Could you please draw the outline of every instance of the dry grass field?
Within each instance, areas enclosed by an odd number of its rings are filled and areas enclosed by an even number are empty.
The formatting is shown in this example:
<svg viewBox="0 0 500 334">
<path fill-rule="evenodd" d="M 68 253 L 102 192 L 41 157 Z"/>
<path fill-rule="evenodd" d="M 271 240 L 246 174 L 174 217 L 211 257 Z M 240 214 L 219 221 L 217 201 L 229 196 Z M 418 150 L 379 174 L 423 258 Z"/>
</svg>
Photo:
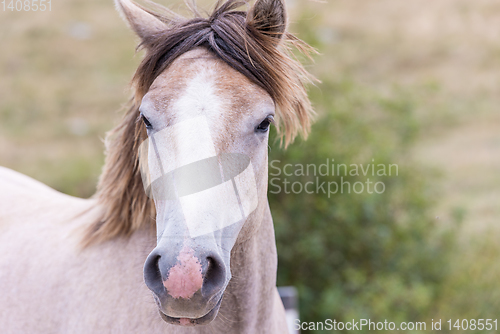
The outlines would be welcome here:
<svg viewBox="0 0 500 334">
<path fill-rule="evenodd" d="M 488 229 L 500 226 L 500 22 L 500 1 L 439 0 L 435 1 L 398 1 L 394 0 L 364 1 L 345 0 L 313 5 L 312 13 L 313 21 L 321 20 L 321 27 L 317 32 L 319 39 L 327 40 L 330 46 L 318 61 L 320 71 L 327 67 L 332 76 L 349 74 L 355 82 L 361 82 L 384 91 L 396 86 L 424 93 L 418 112 L 425 125 L 421 141 L 415 153 L 419 160 L 439 168 L 444 176 L 442 201 L 437 208 L 436 215 L 445 218 L 452 212 L 463 210 L 465 222 L 464 233 L 481 233 Z"/>
<path fill-rule="evenodd" d="M 393 91 L 409 92 L 418 100 L 416 116 L 423 128 L 412 156 L 415 161 L 433 167 L 440 175 L 438 187 L 439 199 L 434 209 L 436 218 L 445 224 L 461 220 L 460 250 L 456 255 L 454 267 L 455 274 L 441 304 L 436 306 L 436 317 L 454 317 L 463 316 L 491 318 L 500 315 L 500 265 L 497 259 L 500 252 L 500 63 L 500 0 L 376 0 L 329 0 L 325 3 L 300 0 L 289 0 L 292 30 L 300 25 L 301 37 L 317 47 L 321 54 L 309 68 L 313 72 L 348 79 L 383 95 Z M 84 197 L 92 196 L 104 157 L 102 138 L 119 118 L 121 108 L 129 98 L 128 83 L 142 55 L 134 53 L 136 39 L 116 13 L 111 0 L 53 0 L 51 12 L 22 12 L 0 11 L 0 164 L 29 175 L 63 192 Z M 178 1 L 168 6 L 175 8 L 181 6 Z"/>
</svg>

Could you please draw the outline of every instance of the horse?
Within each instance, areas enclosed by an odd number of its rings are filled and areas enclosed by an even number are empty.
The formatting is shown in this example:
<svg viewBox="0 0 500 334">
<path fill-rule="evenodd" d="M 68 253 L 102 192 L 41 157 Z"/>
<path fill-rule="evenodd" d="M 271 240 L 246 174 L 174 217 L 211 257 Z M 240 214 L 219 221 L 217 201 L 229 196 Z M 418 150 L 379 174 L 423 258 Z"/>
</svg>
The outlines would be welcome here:
<svg viewBox="0 0 500 334">
<path fill-rule="evenodd" d="M 305 88 L 312 78 L 291 52 L 296 48 L 308 55 L 314 50 L 287 31 L 287 16 L 284 0 L 257 0 L 253 5 L 237 0 L 219 1 L 208 16 L 201 15 L 192 2 L 188 4 L 193 14 L 191 18 L 185 18 L 160 5 L 147 1 L 142 6 L 129 0 L 115 0 L 116 8 L 140 40 L 139 48 L 144 50 L 144 56 L 132 80 L 133 93 L 123 119 L 105 138 L 106 160 L 93 198 L 81 199 L 60 193 L 26 176 L 5 168 L 0 168 L 0 330 L 4 333 L 288 333 L 285 313 L 276 288 L 277 255 L 272 218 L 267 198 L 269 129 L 274 124 L 285 147 L 299 134 L 307 136 L 314 113 Z"/>
</svg>

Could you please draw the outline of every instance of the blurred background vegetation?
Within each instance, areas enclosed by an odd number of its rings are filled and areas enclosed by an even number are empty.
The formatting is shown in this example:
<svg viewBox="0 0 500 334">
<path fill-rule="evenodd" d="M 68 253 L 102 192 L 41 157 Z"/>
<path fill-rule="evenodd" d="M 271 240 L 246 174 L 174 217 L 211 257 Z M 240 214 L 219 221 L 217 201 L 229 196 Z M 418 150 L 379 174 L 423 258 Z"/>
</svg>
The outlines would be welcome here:
<svg viewBox="0 0 500 334">
<path fill-rule="evenodd" d="M 299 289 L 301 321 L 321 321 L 328 318 L 344 321 L 363 318 L 394 321 L 428 321 L 435 319 L 478 319 L 497 318 L 500 313 L 499 219 L 500 215 L 500 27 L 500 2 L 493 0 L 379 1 L 333 0 L 324 3 L 290 0 L 291 30 L 322 53 L 307 68 L 323 82 L 310 89 L 310 95 L 319 115 L 308 141 L 298 140 L 284 152 L 274 140 L 268 158 L 281 163 L 322 164 L 328 158 L 344 164 L 365 164 L 370 163 L 399 164 L 398 177 L 376 177 L 371 181 L 383 181 L 387 187 L 383 194 L 337 194 L 329 198 L 323 194 L 270 194 L 270 202 L 275 222 L 279 256 L 278 285 L 295 285 Z M 104 160 L 102 138 L 117 122 L 130 95 L 127 85 L 142 55 L 133 53 L 136 39 L 116 14 L 111 0 L 68 0 L 53 2 L 51 12 L 0 12 L 0 164 L 29 175 L 67 194 L 83 197 L 92 196 Z M 308 182 L 309 176 L 292 176 L 289 181 Z M 181 2 L 163 3 L 174 9 L 182 7 Z M 350 182 L 365 181 L 365 177 L 348 177 Z M 322 181 L 339 181 L 337 176 L 327 176 Z"/>
</svg>

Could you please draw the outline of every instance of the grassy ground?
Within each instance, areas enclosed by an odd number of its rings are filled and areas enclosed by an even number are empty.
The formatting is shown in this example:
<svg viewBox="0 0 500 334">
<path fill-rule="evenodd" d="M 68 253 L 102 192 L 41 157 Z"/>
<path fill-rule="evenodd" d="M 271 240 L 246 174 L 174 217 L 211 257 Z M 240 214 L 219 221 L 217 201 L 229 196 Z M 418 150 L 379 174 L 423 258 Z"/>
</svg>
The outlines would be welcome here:
<svg viewBox="0 0 500 334">
<path fill-rule="evenodd" d="M 439 186 L 440 199 L 435 208 L 435 215 L 444 225 L 461 220 L 460 247 L 453 264 L 454 275 L 440 305 L 436 305 L 436 317 L 472 317 L 493 318 L 500 314 L 500 289 L 497 282 L 500 272 L 498 239 L 500 214 L 500 69 L 500 2 L 493 0 L 378 1 L 336 0 L 323 3 L 289 0 L 293 29 L 300 31 L 300 36 L 319 48 L 322 54 L 311 69 L 315 73 L 331 73 L 332 77 L 344 78 L 369 87 L 382 95 L 396 91 L 411 95 L 420 102 L 416 105 L 418 119 L 424 130 L 412 155 L 416 161 L 435 167 L 442 175 Z M 115 12 L 111 0 L 68 0 L 53 2 L 51 12 L 0 12 L 0 164 L 30 175 L 63 192 L 84 197 L 92 196 L 103 160 L 101 137 L 119 120 L 121 106 L 129 99 L 127 84 L 141 56 L 134 54 L 135 39 Z"/>
<path fill-rule="evenodd" d="M 436 214 L 445 219 L 449 218 L 450 213 L 459 214 L 463 209 L 465 222 L 464 230 L 467 234 L 481 232 L 498 224 L 500 215 L 500 114 L 498 108 L 500 100 L 500 63 L 500 23 L 497 19 L 500 12 L 500 4 L 496 1 L 427 1 L 424 6 L 421 1 L 404 1 L 384 0 L 372 2 L 346 0 L 314 5 L 310 16 L 322 20 L 322 28 L 316 31 L 317 39 L 330 45 L 318 68 L 328 67 L 333 75 L 350 76 L 355 82 L 361 82 L 384 91 L 396 86 L 422 94 L 418 112 L 424 127 L 423 135 L 416 154 L 419 160 L 438 167 L 443 171 L 445 198 L 438 206 Z M 329 8 L 322 11 L 318 8 Z"/>
<path fill-rule="evenodd" d="M 0 164 L 30 175 L 64 192 L 85 197 L 92 195 L 103 160 L 103 147 L 100 139 L 119 117 L 117 112 L 128 97 L 127 84 L 139 59 L 134 56 L 134 38 L 115 13 L 112 2 L 90 1 L 67 1 L 54 3 L 51 12 L 0 12 L 0 41 L 2 48 L 0 55 Z"/>
</svg>

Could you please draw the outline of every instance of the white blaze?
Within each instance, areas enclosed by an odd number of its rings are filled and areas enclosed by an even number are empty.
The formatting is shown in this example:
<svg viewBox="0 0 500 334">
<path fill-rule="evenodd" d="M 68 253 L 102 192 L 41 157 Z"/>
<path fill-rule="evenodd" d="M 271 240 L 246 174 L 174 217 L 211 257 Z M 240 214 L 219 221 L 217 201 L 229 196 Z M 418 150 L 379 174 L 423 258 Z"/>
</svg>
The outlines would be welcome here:
<svg viewBox="0 0 500 334">
<path fill-rule="evenodd" d="M 203 159 L 216 156 L 216 152 L 205 116 L 199 116 L 170 126 L 154 134 L 149 137 L 149 147 L 150 151 L 148 160 L 152 181 L 162 176 L 162 172 L 166 174 L 178 168 Z M 158 157 L 155 153 L 155 145 L 157 149 Z M 163 171 L 159 167 L 163 166 Z"/>
<path fill-rule="evenodd" d="M 150 135 L 149 140 L 144 142 L 140 147 L 141 161 L 146 157 L 142 156 L 147 153 L 147 164 L 141 162 L 144 186 L 146 190 L 156 180 L 169 173 L 173 176 L 176 191 L 177 195 L 180 189 L 187 189 L 196 188 L 197 184 L 186 184 L 185 178 L 175 180 L 176 170 L 190 164 L 195 164 L 203 160 L 217 157 L 217 152 L 212 138 L 208 118 L 204 115 L 216 115 L 220 112 L 221 104 L 214 92 L 213 85 L 205 80 L 206 74 L 202 73 L 192 80 L 184 93 L 172 108 L 182 120 Z M 209 188 L 194 192 L 178 196 L 187 227 L 192 238 L 216 231 L 245 219 L 256 208 L 258 203 L 257 190 L 253 168 L 251 161 L 243 172 L 231 179 L 222 182 L 221 176 L 222 167 L 216 170 L 209 168 L 205 171 L 197 169 L 192 169 L 194 182 L 201 184 L 200 179 L 213 180 L 221 179 L 217 184 Z"/>
</svg>

